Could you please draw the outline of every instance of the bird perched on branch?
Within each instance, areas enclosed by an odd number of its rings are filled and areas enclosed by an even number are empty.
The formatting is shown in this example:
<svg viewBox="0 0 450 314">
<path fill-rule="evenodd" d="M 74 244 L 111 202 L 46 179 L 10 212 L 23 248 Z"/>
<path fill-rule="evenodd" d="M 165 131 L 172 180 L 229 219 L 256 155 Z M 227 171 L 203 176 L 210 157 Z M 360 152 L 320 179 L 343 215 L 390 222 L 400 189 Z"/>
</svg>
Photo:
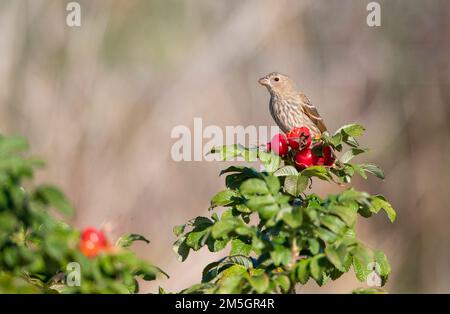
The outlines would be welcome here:
<svg viewBox="0 0 450 314">
<path fill-rule="evenodd" d="M 273 72 L 264 77 L 259 79 L 259 83 L 267 88 L 271 96 L 269 106 L 272 117 L 283 132 L 287 133 L 296 127 L 306 126 L 310 131 L 312 137 L 318 137 L 327 129 L 315 106 L 310 101 L 306 95 L 296 90 L 294 82 L 287 76 L 279 73 Z"/>
</svg>

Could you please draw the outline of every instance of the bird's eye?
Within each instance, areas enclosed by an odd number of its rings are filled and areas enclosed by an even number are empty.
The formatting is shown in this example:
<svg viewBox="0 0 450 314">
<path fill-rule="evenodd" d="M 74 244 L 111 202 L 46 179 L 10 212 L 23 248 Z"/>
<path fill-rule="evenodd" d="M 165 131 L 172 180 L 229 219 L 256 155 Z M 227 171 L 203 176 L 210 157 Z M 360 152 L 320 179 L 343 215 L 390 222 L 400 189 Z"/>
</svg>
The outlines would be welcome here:
<svg viewBox="0 0 450 314">
<path fill-rule="evenodd" d="M 278 82 L 280 80 L 279 77 L 275 77 L 274 80 L 274 81 Z"/>
</svg>

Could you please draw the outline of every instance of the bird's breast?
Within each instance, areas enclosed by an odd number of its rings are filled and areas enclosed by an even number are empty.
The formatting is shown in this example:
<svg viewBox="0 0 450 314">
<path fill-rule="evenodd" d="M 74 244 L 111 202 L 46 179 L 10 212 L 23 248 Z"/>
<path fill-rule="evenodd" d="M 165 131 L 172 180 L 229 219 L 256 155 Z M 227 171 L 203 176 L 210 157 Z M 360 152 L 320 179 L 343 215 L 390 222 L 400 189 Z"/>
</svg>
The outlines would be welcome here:
<svg viewBox="0 0 450 314">
<path fill-rule="evenodd" d="M 320 134 L 320 130 L 318 130 L 317 126 L 313 122 L 306 114 L 303 110 L 302 106 L 293 101 L 281 100 L 272 96 L 270 104 L 270 111 L 273 118 L 282 131 L 286 133 L 293 129 L 295 127 L 305 126 L 309 128 L 313 136 Z"/>
</svg>

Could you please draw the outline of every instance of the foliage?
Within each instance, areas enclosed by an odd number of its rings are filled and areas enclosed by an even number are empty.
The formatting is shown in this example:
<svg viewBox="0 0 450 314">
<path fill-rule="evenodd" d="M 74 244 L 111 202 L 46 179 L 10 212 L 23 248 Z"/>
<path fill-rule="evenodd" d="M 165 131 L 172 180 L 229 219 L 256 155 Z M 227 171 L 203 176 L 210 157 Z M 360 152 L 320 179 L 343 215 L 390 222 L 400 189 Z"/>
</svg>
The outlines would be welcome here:
<svg viewBox="0 0 450 314">
<path fill-rule="evenodd" d="M 187 258 L 191 250 L 196 251 L 206 246 L 210 252 L 223 251 L 229 243 L 231 250 L 227 256 L 206 266 L 203 271 L 202 282 L 180 292 L 188 293 L 294 293 L 296 284 L 306 284 L 311 278 L 320 286 L 337 279 L 352 268 L 358 280 L 365 281 L 372 272 L 371 263 L 375 263 L 383 286 L 390 272 L 390 266 L 384 253 L 370 248 L 355 237 L 355 227 L 358 216 L 369 217 L 383 209 L 392 223 L 397 215 L 392 207 L 382 195 L 374 195 L 348 188 L 340 193 L 322 198 L 313 193 L 307 194 L 313 179 L 322 180 L 342 184 L 351 182 L 352 177 L 357 174 L 366 179 L 368 172 L 383 180 L 384 175 L 380 168 L 372 164 L 358 164 L 350 163 L 355 156 L 365 153 L 367 149 L 361 148 L 356 138 L 363 134 L 364 128 L 356 123 L 341 127 L 335 134 L 324 133 L 321 139 L 324 145 L 329 145 L 336 151 L 341 152 L 345 144 L 350 147 L 331 167 L 314 166 L 298 171 L 288 160 L 258 148 L 248 148 L 238 145 L 215 148 L 211 152 L 221 154 L 223 160 L 229 160 L 241 155 L 246 161 L 261 161 L 265 170 L 261 171 L 246 166 L 232 166 L 221 171 L 220 175 L 225 175 L 225 189 L 212 197 L 210 209 L 225 208 L 221 215 L 216 211 L 209 217 L 198 217 L 185 224 L 174 228 L 174 233 L 178 238 L 173 247 L 182 262 Z M 373 292 L 377 289 L 360 289 L 354 293 Z"/>
<path fill-rule="evenodd" d="M 26 141 L 20 138 L 0 136 L 0 293 L 134 293 L 140 288 L 136 279 L 153 280 L 157 274 L 162 272 L 159 268 L 139 259 L 128 247 L 136 240 L 149 241 L 141 236 L 132 234 L 122 237 L 113 248 L 100 254 L 94 258 L 88 258 L 79 251 L 80 232 L 65 223 L 54 218 L 53 208 L 66 216 L 72 215 L 74 210 L 65 196 L 57 187 L 50 185 L 33 186 L 28 180 L 33 178 L 34 169 L 43 166 L 43 162 L 37 159 L 24 156 L 23 152 L 28 148 Z M 69 270 L 67 266 L 74 261 L 80 265 L 80 286 L 71 287 L 64 283 Z"/>
</svg>

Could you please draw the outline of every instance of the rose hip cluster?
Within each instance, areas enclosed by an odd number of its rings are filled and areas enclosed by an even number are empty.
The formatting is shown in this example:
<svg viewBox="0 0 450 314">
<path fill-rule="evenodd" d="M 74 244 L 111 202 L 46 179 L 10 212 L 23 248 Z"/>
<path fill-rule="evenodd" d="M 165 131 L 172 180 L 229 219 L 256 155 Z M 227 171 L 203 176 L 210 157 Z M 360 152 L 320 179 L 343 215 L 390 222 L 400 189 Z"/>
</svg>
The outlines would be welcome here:
<svg viewBox="0 0 450 314">
<path fill-rule="evenodd" d="M 334 164 L 335 158 L 330 147 L 323 145 L 320 141 L 311 146 L 312 141 L 309 129 L 306 127 L 296 127 L 285 135 L 280 133 L 275 135 L 267 145 L 267 151 L 272 151 L 283 158 L 289 155 L 289 150 L 291 150 L 294 163 L 299 170 L 302 170 L 308 167 L 315 165 L 331 166 Z M 323 155 L 317 156 L 313 151 L 321 151 Z"/>
<path fill-rule="evenodd" d="M 81 235 L 80 244 L 80 250 L 85 256 L 90 257 L 94 257 L 103 251 L 107 251 L 111 249 L 111 246 L 109 245 L 103 232 L 96 229 L 92 227 L 89 227 L 84 229 Z"/>
</svg>

